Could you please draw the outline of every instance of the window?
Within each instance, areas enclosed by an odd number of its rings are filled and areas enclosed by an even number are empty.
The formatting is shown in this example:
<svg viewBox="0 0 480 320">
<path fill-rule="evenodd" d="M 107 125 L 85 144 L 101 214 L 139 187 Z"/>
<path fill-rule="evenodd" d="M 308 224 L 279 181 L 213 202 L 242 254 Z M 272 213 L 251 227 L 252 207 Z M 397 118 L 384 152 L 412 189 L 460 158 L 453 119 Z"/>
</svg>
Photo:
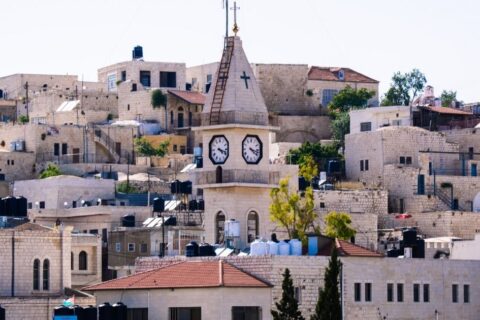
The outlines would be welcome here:
<svg viewBox="0 0 480 320">
<path fill-rule="evenodd" d="M 148 245 L 146 243 L 142 243 L 140 246 L 140 252 L 143 253 L 147 253 L 148 249 Z"/>
<path fill-rule="evenodd" d="M 458 286 L 457 284 L 453 284 L 452 287 L 452 302 L 454 303 L 458 303 Z"/>
<path fill-rule="evenodd" d="M 206 79 L 206 83 L 211 83 L 212 81 L 212 76 L 213 78 L 212 74 L 207 74 Z"/>
<path fill-rule="evenodd" d="M 170 111 L 170 124 L 173 125 L 174 123 L 174 112 L 172 111 Z"/>
<path fill-rule="evenodd" d="M 88 232 L 91 234 L 98 234 L 98 229 L 92 229 Z"/>
<path fill-rule="evenodd" d="M 58 143 L 54 143 L 54 156 L 59 156 L 60 154 L 60 144 Z"/>
<path fill-rule="evenodd" d="M 39 208 L 41 209 L 45 209 L 45 201 L 40 201 L 39 204 Z"/>
<path fill-rule="evenodd" d="M 74 254 L 75 253 L 71 252 L 71 270 L 74 270 Z"/>
<path fill-rule="evenodd" d="M 407 165 L 411 165 L 412 163 L 412 157 L 406 157 L 406 163 Z"/>
<path fill-rule="evenodd" d="M 364 160 L 360 160 L 360 171 L 364 171 Z"/>
<path fill-rule="evenodd" d="M 148 308 L 128 308 L 127 311 L 127 320 L 148 320 Z"/>
<path fill-rule="evenodd" d="M 364 122 L 360 123 L 360 131 L 362 132 L 371 131 L 371 122 Z"/>
<path fill-rule="evenodd" d="M 295 287 L 294 290 L 294 297 L 296 301 L 297 301 L 299 305 L 300 304 L 302 303 L 302 296 L 301 287 Z"/>
<path fill-rule="evenodd" d="M 324 89 L 322 93 L 322 106 L 326 107 L 330 103 L 333 98 L 338 92 L 338 90 L 328 89 Z"/>
<path fill-rule="evenodd" d="M 392 283 L 388 283 L 387 286 L 387 301 L 389 302 L 393 302 L 393 285 Z"/>
<path fill-rule="evenodd" d="M 68 144 L 66 143 L 62 143 L 62 155 L 66 155 L 68 152 L 67 153 L 68 149 Z"/>
<path fill-rule="evenodd" d="M 403 292 L 404 287 L 402 283 L 397 283 L 397 302 L 403 302 L 403 294 L 404 290 Z"/>
<path fill-rule="evenodd" d="M 115 251 L 117 252 L 121 252 L 121 244 L 122 243 L 118 242 L 116 243 L 115 244 Z"/>
<path fill-rule="evenodd" d="M 39 259 L 35 259 L 34 261 L 33 268 L 33 290 L 39 290 L 40 288 L 40 261 Z"/>
<path fill-rule="evenodd" d="M 145 87 L 150 87 L 151 85 L 150 75 L 150 71 L 140 71 L 140 83 Z"/>
<path fill-rule="evenodd" d="M 128 243 L 128 252 L 135 252 L 135 243 Z"/>
<path fill-rule="evenodd" d="M 423 287 L 423 301 L 425 302 L 429 302 L 429 284 L 424 284 Z"/>
<path fill-rule="evenodd" d="M 370 283 L 365 283 L 365 301 L 367 302 L 371 302 L 372 300 L 372 284 Z"/>
<path fill-rule="evenodd" d="M 365 171 L 368 171 L 369 169 L 369 160 L 365 160 Z"/>
<path fill-rule="evenodd" d="M 14 163 L 14 160 L 11 160 L 11 164 L 13 167 Z"/>
<path fill-rule="evenodd" d="M 130 104 L 127 104 L 127 111 L 130 111 Z"/>
<path fill-rule="evenodd" d="M 420 300 L 420 284 L 413 284 L 413 301 L 415 302 L 419 302 Z"/>
<path fill-rule="evenodd" d="M 201 307 L 183 307 L 179 308 L 169 308 L 170 312 L 170 320 L 201 320 Z"/>
<path fill-rule="evenodd" d="M 360 302 L 361 300 L 361 283 L 354 283 L 354 298 L 355 302 Z"/>
<path fill-rule="evenodd" d="M 252 306 L 246 307 L 245 307 L 236 306 L 232 307 L 232 320 L 260 320 L 261 318 L 261 308 Z"/>
<path fill-rule="evenodd" d="M 77 206 L 77 202 L 76 201 L 72 201 L 72 208 L 76 208 Z"/>
<path fill-rule="evenodd" d="M 43 263 L 43 290 L 49 291 L 49 260 L 47 259 L 45 259 Z"/>
<path fill-rule="evenodd" d="M 87 253 L 85 251 L 81 251 L 79 255 L 79 270 L 87 270 Z"/>
<path fill-rule="evenodd" d="M 247 235 L 248 243 L 252 242 L 258 237 L 259 233 L 259 219 L 258 215 L 255 211 L 251 211 L 248 213 L 247 222 Z"/>
<path fill-rule="evenodd" d="M 126 81 L 127 77 L 127 75 L 126 71 L 121 71 L 121 81 Z"/>
<path fill-rule="evenodd" d="M 176 152 L 177 152 L 178 148 L 178 147 L 175 143 L 173 146 L 173 151 Z"/>
<path fill-rule="evenodd" d="M 177 119 L 177 127 L 180 128 L 184 127 L 184 115 L 183 111 L 184 111 L 182 107 L 180 107 L 178 108 Z"/>
<path fill-rule="evenodd" d="M 320 208 L 325 208 L 325 202 L 320 202 Z"/>
<path fill-rule="evenodd" d="M 32 209 L 33 207 L 33 206 L 32 202 L 28 202 L 27 207 L 28 209 Z"/>
<path fill-rule="evenodd" d="M 469 303 L 470 301 L 470 289 L 469 291 L 470 286 L 467 284 L 466 283 L 463 287 L 463 299 L 464 303 Z"/>
<path fill-rule="evenodd" d="M 131 90 L 131 92 L 136 92 L 137 90 L 137 84 L 136 83 L 132 83 Z"/>
<path fill-rule="evenodd" d="M 222 212 L 218 212 L 216 216 L 215 223 L 216 233 L 215 240 L 217 244 L 225 243 L 224 242 L 224 232 L 225 216 Z"/>
<path fill-rule="evenodd" d="M 186 146 L 182 145 L 180 147 L 180 154 L 184 155 L 185 153 L 186 155 Z"/>
<path fill-rule="evenodd" d="M 400 164 L 405 164 L 406 161 L 404 156 L 401 156 L 399 162 L 400 160 Z"/>
<path fill-rule="evenodd" d="M 160 72 L 160 87 L 164 87 L 175 88 L 176 86 L 176 72 Z"/>
</svg>

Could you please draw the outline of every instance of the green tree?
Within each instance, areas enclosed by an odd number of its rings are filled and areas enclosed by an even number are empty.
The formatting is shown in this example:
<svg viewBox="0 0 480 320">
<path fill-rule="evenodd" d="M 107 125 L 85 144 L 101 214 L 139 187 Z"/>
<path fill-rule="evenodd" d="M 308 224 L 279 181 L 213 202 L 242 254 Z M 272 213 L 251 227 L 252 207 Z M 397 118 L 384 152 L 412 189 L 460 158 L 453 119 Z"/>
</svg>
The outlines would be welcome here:
<svg viewBox="0 0 480 320">
<path fill-rule="evenodd" d="M 117 192 L 124 193 L 140 193 L 140 191 L 138 188 L 131 184 L 127 181 L 123 181 L 117 184 Z"/>
<path fill-rule="evenodd" d="M 335 95 L 331 101 L 328 106 L 331 111 L 335 110 L 339 112 L 348 112 L 352 108 L 363 108 L 367 107 L 368 100 L 375 96 L 375 91 L 363 88 L 359 89 L 355 89 L 347 85 L 345 88 L 341 90 Z"/>
<path fill-rule="evenodd" d="M 62 174 L 58 166 L 52 163 L 49 163 L 47 167 L 41 172 L 39 177 L 40 179 L 44 179 L 50 177 L 57 176 Z"/>
<path fill-rule="evenodd" d="M 134 141 L 135 146 L 135 150 L 139 155 L 144 156 L 153 156 L 164 157 L 168 152 L 168 147 L 171 141 L 167 140 L 162 142 L 160 142 L 158 147 L 154 147 L 145 137 L 139 137 L 141 138 L 136 138 Z"/>
<path fill-rule="evenodd" d="M 345 135 L 349 134 L 350 132 L 350 117 L 348 112 L 343 112 L 335 115 L 335 117 L 331 122 L 330 127 L 331 125 L 332 134 L 333 138 L 337 141 L 339 146 L 341 146 L 344 151 L 345 143 Z"/>
<path fill-rule="evenodd" d="M 456 101 L 456 96 L 457 92 L 455 91 L 449 91 L 443 90 L 442 94 L 441 95 L 441 99 L 442 107 L 449 107 L 453 104 L 451 103 Z"/>
<path fill-rule="evenodd" d="M 299 166 L 299 175 L 303 177 L 304 177 L 307 182 L 311 183 L 313 179 L 317 176 L 318 176 L 318 165 L 316 164 L 314 159 L 312 155 L 307 155 Z"/>
<path fill-rule="evenodd" d="M 303 165 L 310 165 L 310 157 L 312 157 L 314 164 L 317 168 L 317 171 L 321 171 L 325 169 L 326 161 L 333 158 L 337 158 L 341 155 L 338 154 L 337 147 L 333 145 L 321 145 L 319 142 L 313 143 L 308 142 L 303 143 L 299 148 L 291 149 L 287 156 L 292 164 L 298 164 L 301 169 Z"/>
<path fill-rule="evenodd" d="M 20 115 L 18 118 L 18 122 L 21 124 L 25 124 L 29 122 L 29 118 L 25 115 Z"/>
<path fill-rule="evenodd" d="M 156 89 L 151 92 L 151 105 L 155 108 L 165 107 L 167 103 L 167 97 L 160 89 Z"/>
<path fill-rule="evenodd" d="M 324 286 L 320 291 L 315 310 L 315 313 L 311 316 L 310 320 L 340 320 L 342 316 L 339 287 L 339 276 L 341 268 L 341 263 L 338 257 L 338 253 L 336 249 L 333 249 L 332 252 L 328 267 L 326 268 L 324 276 Z"/>
<path fill-rule="evenodd" d="M 424 88 L 427 81 L 426 77 L 419 69 L 414 69 L 410 72 L 406 73 L 397 72 L 393 74 L 391 85 L 382 101 L 381 106 L 403 105 L 407 106 L 410 105 L 420 92 L 422 92 Z"/>
<path fill-rule="evenodd" d="M 324 217 L 324 221 L 326 226 L 324 232 L 325 235 L 329 237 L 336 238 L 344 240 L 349 240 L 356 235 L 356 230 L 351 227 L 351 217 L 346 213 L 332 211 Z"/>
<path fill-rule="evenodd" d="M 298 303 L 295 298 L 294 291 L 293 282 L 291 278 L 290 272 L 288 268 L 286 268 L 283 274 L 282 291 L 282 297 L 279 302 L 275 302 L 276 310 L 271 310 L 273 320 L 305 320 L 301 313 L 298 309 Z"/>
<path fill-rule="evenodd" d="M 275 222 L 286 229 L 290 238 L 298 238 L 305 242 L 307 230 L 311 227 L 314 228 L 314 222 L 318 216 L 314 210 L 314 204 L 313 187 L 307 187 L 303 196 L 303 197 L 296 192 L 291 192 L 289 189 L 289 177 L 280 180 L 278 188 L 273 188 L 270 193 L 271 199 L 271 203 L 269 209 L 271 221 Z"/>
</svg>

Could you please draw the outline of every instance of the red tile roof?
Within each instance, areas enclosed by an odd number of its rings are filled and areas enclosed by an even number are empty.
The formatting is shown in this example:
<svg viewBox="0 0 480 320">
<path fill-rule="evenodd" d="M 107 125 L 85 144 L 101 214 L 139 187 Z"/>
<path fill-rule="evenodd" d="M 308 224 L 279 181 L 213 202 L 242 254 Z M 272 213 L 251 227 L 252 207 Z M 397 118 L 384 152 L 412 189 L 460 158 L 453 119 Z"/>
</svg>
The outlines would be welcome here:
<svg viewBox="0 0 480 320">
<path fill-rule="evenodd" d="M 262 281 L 251 275 L 222 260 L 216 261 L 187 261 L 174 264 L 148 271 L 86 287 L 82 289 L 87 291 L 108 290 L 150 289 L 189 288 L 237 287 L 256 287 L 263 288 L 272 287 L 269 283 Z"/>
<path fill-rule="evenodd" d="M 379 83 L 379 81 L 375 80 L 360 73 L 349 68 L 324 67 L 312 66 L 309 71 L 308 76 L 308 80 L 336 81 L 352 82 L 371 83 Z M 340 80 L 338 74 L 341 69 L 344 73 L 344 80 Z"/>
<path fill-rule="evenodd" d="M 382 257 L 383 255 L 379 253 L 360 246 L 354 244 L 347 241 L 343 240 L 336 239 L 336 246 L 342 256 L 346 256 L 367 257 Z"/>
<path fill-rule="evenodd" d="M 454 115 L 473 116 L 473 113 L 460 110 L 452 108 L 446 107 L 439 107 L 428 106 L 424 107 L 421 108 L 437 113 Z"/>
<path fill-rule="evenodd" d="M 205 104 L 206 96 L 198 92 L 187 91 L 175 90 L 168 90 L 168 93 L 172 94 L 178 98 L 183 100 L 190 104 L 203 105 Z"/>
</svg>

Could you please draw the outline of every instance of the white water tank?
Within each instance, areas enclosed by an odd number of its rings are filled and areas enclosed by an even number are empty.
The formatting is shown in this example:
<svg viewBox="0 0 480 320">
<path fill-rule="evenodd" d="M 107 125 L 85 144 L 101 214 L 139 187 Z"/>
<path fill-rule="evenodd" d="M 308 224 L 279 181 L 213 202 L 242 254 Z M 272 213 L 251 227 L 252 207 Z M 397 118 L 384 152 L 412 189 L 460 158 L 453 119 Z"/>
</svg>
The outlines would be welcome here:
<svg viewBox="0 0 480 320">
<path fill-rule="evenodd" d="M 408 247 L 405 247 L 404 250 L 404 258 L 412 258 L 412 248 Z"/>
<path fill-rule="evenodd" d="M 290 253 L 290 246 L 287 242 L 283 241 L 282 241 L 278 243 L 279 249 L 279 255 L 286 256 L 288 256 Z"/>
<path fill-rule="evenodd" d="M 273 241 L 268 241 L 267 244 L 267 253 L 271 255 L 278 255 L 279 247 L 278 243 L 277 243 Z"/>
<path fill-rule="evenodd" d="M 302 254 L 302 242 L 297 239 L 291 239 L 289 242 L 291 255 L 297 256 L 301 256 Z"/>
<path fill-rule="evenodd" d="M 238 237 L 240 237 L 240 222 L 233 219 L 232 219 L 225 221 L 225 237 L 233 238 Z"/>
<path fill-rule="evenodd" d="M 250 255 L 255 256 L 259 256 L 266 255 L 267 253 L 267 243 L 263 241 L 257 239 L 253 241 L 250 246 Z"/>
</svg>

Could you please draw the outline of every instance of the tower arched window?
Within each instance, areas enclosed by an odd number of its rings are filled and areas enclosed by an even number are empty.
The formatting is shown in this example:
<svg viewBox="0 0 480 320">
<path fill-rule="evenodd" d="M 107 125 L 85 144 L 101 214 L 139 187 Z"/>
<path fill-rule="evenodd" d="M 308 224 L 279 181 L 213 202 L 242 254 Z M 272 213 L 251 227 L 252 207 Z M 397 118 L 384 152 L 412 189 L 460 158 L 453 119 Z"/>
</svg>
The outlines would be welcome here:
<svg viewBox="0 0 480 320">
<path fill-rule="evenodd" d="M 222 243 L 224 243 L 224 236 L 225 220 L 225 216 L 223 212 L 218 212 L 215 218 L 215 242 L 219 244 Z"/>
<path fill-rule="evenodd" d="M 254 241 L 259 235 L 259 219 L 258 215 L 255 211 L 251 211 L 248 213 L 247 220 L 247 237 L 248 243 L 250 243 Z"/>
<path fill-rule="evenodd" d="M 43 262 L 43 290 L 48 291 L 50 287 L 49 286 L 50 265 L 50 264 L 48 259 L 45 259 Z"/>
<path fill-rule="evenodd" d="M 39 290 L 40 288 L 40 261 L 39 259 L 35 259 L 33 265 L 33 290 Z"/>
<path fill-rule="evenodd" d="M 74 254 L 75 253 L 71 252 L 71 270 L 74 270 Z"/>
<path fill-rule="evenodd" d="M 177 118 L 177 127 L 180 128 L 184 127 L 184 111 L 183 107 L 179 107 L 178 109 Z"/>
<path fill-rule="evenodd" d="M 87 270 L 88 268 L 87 261 L 87 257 L 88 257 L 86 252 L 85 251 L 81 251 L 79 255 L 79 270 Z"/>
</svg>

